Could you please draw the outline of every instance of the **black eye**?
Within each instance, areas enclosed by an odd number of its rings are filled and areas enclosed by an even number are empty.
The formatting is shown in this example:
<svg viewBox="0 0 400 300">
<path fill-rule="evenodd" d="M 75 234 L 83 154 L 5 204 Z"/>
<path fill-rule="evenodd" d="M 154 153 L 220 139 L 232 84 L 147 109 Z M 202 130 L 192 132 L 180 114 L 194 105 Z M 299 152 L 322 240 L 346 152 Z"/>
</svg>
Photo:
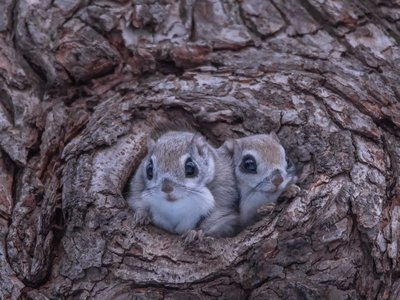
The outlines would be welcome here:
<svg viewBox="0 0 400 300">
<path fill-rule="evenodd" d="M 196 165 L 190 157 L 186 160 L 185 165 L 185 176 L 189 178 L 193 178 L 193 177 L 197 176 L 198 172 L 198 169 Z"/>
<path fill-rule="evenodd" d="M 242 160 L 242 161 L 240 165 L 240 170 L 244 173 L 256 174 L 257 172 L 257 164 L 255 158 L 251 155 L 245 155 Z"/>
<path fill-rule="evenodd" d="M 146 171 L 147 179 L 150 180 L 153 178 L 153 164 L 152 160 L 150 160 L 146 168 Z"/>
</svg>

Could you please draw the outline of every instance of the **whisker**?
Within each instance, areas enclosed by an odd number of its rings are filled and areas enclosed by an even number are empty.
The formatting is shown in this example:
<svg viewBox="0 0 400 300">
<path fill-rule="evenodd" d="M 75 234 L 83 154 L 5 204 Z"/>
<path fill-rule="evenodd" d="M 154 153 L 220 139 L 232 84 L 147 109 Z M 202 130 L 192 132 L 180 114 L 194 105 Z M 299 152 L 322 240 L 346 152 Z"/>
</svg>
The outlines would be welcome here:
<svg viewBox="0 0 400 300">
<path fill-rule="evenodd" d="M 181 185 L 180 186 L 180 187 L 188 191 L 198 194 L 202 194 L 202 192 L 201 192 L 196 189 L 189 187 Z"/>
<path fill-rule="evenodd" d="M 193 189 L 185 189 L 188 191 L 194 194 L 202 195 L 203 193 L 200 192 Z"/>
<path fill-rule="evenodd" d="M 251 200 L 254 196 L 256 192 L 260 191 L 260 190 L 264 184 L 265 184 L 267 183 L 263 180 L 259 182 L 255 187 L 251 188 L 249 192 L 248 191 L 248 196 L 246 197 L 246 201 L 247 201 Z"/>
<path fill-rule="evenodd" d="M 264 186 L 265 183 L 263 179 L 262 181 L 260 181 L 253 189 L 252 187 L 251 191 L 255 190 L 253 191 L 259 191 L 263 184 Z"/>
<path fill-rule="evenodd" d="M 136 194 L 140 194 L 143 196 L 149 196 L 155 192 L 160 187 L 156 186 L 155 187 L 147 188 L 143 190 L 131 191 L 132 194 L 132 192 L 136 192 Z M 180 184 L 174 184 L 178 187 L 188 192 L 199 195 L 203 194 L 203 193 L 194 188 L 188 187 L 184 185 Z M 131 193 L 130 192 L 125 193 L 127 194 Z"/>
<path fill-rule="evenodd" d="M 255 194 L 256 190 L 253 189 L 249 191 L 248 196 L 244 199 L 242 200 L 249 201 L 255 196 Z"/>
<path fill-rule="evenodd" d="M 143 193 L 140 193 L 144 196 L 147 196 L 153 194 L 153 189 L 149 189 L 151 190 L 145 190 L 141 192 Z"/>
</svg>

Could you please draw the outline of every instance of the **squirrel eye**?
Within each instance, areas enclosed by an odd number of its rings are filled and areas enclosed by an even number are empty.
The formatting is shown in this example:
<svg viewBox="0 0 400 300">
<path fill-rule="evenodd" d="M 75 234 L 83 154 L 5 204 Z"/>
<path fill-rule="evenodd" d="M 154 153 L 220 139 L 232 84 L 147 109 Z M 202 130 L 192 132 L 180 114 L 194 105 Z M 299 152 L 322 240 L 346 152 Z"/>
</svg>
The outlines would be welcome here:
<svg viewBox="0 0 400 300">
<path fill-rule="evenodd" d="M 240 165 L 240 170 L 244 173 L 256 174 L 257 172 L 257 164 L 255 158 L 251 155 L 245 155 L 242 160 L 242 161 Z"/>
<path fill-rule="evenodd" d="M 189 178 L 193 178 L 193 177 L 197 176 L 198 172 L 198 169 L 196 165 L 190 157 L 185 161 L 185 176 Z"/>
<path fill-rule="evenodd" d="M 146 168 L 146 171 L 147 179 L 150 180 L 153 178 L 153 164 L 152 160 L 150 160 Z"/>
</svg>

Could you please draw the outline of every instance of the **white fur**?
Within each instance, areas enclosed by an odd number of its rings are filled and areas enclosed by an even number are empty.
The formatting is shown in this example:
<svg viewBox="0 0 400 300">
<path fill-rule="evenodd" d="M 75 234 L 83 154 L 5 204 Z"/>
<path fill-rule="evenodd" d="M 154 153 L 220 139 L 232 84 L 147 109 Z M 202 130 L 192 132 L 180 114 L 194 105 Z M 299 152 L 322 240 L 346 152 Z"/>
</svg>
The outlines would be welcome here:
<svg viewBox="0 0 400 300">
<path fill-rule="evenodd" d="M 131 181 L 128 202 L 135 212 L 134 217 L 135 223 L 139 225 L 147 224 L 151 220 L 155 225 L 173 233 L 184 234 L 196 229 L 196 227 L 204 215 L 205 219 L 200 226 L 205 235 L 218 236 L 225 236 L 232 235 L 238 227 L 238 216 L 235 206 L 238 200 L 238 194 L 231 165 L 230 157 L 223 150 L 217 150 L 207 143 L 204 137 L 198 134 L 171 131 L 164 134 L 156 142 L 149 138 L 148 147 L 148 154 L 142 161 Z M 198 168 L 198 174 L 193 177 L 185 176 L 185 161 L 190 157 Z M 151 159 L 153 163 L 153 178 L 147 178 L 146 169 Z M 168 183 L 170 191 L 161 191 Z M 169 201 L 168 198 L 174 198 L 174 201 Z"/>
<path fill-rule="evenodd" d="M 254 221 L 258 208 L 267 203 L 275 203 L 284 190 L 295 180 L 293 175 L 287 172 L 287 165 L 285 152 L 276 135 L 256 135 L 226 142 L 226 147 L 233 155 L 235 167 L 235 173 L 240 195 L 240 221 L 243 227 Z M 257 171 L 255 174 L 242 172 L 240 166 L 242 160 L 246 155 L 250 155 L 254 157 L 257 163 Z M 283 181 L 278 187 L 273 184 L 273 179 L 275 170 L 279 171 Z M 266 155 L 266 148 L 269 151 Z"/>
<path fill-rule="evenodd" d="M 293 182 L 293 177 L 288 177 L 284 176 L 285 180 L 281 184 L 278 189 L 274 192 L 268 192 L 262 189 L 256 191 L 252 191 L 247 187 L 243 187 L 242 191 L 243 195 L 240 202 L 240 219 L 242 224 L 245 225 L 249 224 L 253 219 L 257 212 L 257 209 L 263 205 L 269 203 L 275 203 L 284 190 Z"/>
<path fill-rule="evenodd" d="M 214 206 L 214 198 L 207 188 L 198 188 L 196 193 L 190 192 L 182 188 L 175 187 L 175 191 L 170 194 L 177 199 L 173 202 L 166 200 L 164 192 L 157 190 L 151 193 L 143 193 L 142 198 L 144 203 L 147 203 L 151 213 L 153 223 L 158 226 L 174 233 L 181 234 L 194 228 L 202 216 L 207 216 Z"/>
</svg>

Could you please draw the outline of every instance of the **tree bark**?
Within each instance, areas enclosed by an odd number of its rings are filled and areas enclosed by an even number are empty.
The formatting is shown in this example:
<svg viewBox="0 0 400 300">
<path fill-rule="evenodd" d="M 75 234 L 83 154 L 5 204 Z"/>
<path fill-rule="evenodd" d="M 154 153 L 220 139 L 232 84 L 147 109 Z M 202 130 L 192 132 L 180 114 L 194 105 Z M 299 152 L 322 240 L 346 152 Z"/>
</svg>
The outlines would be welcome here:
<svg viewBox="0 0 400 300">
<path fill-rule="evenodd" d="M 399 263 L 400 205 L 400 2 L 396 0 L 287 0 L 227 0 L 99 1 L 77 0 L 60 1 L 3 0 L 0 6 L 0 299 L 129 299 L 138 297 L 156 299 L 397 299 L 400 293 Z M 301 190 L 295 197 L 263 209 L 259 221 L 233 238 L 209 239 L 186 247 L 180 238 L 152 226 L 134 228 L 131 211 L 126 204 L 126 184 L 146 151 L 146 137 L 155 125 L 170 119 L 181 119 L 193 125 L 218 147 L 227 138 L 276 131 L 288 153 L 303 169 L 299 183 Z"/>
</svg>

